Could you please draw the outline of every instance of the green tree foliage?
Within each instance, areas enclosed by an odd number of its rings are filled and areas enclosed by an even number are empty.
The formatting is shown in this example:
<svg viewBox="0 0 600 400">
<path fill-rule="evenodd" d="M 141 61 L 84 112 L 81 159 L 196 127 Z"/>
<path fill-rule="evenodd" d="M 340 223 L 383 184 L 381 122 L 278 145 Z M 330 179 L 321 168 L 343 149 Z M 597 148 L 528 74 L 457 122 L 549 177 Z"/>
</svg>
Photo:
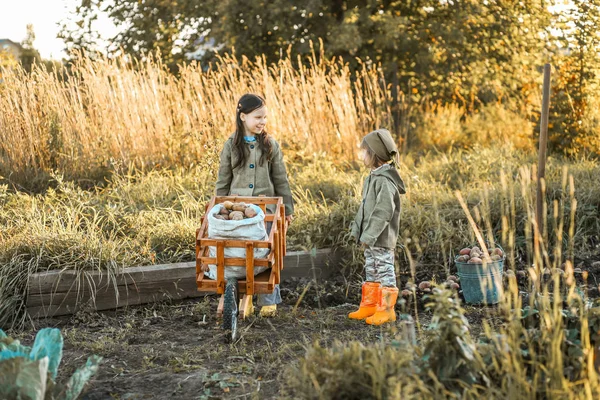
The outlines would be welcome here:
<svg viewBox="0 0 600 400">
<path fill-rule="evenodd" d="M 60 36 L 66 43 L 68 52 L 74 56 L 80 54 L 93 55 L 99 51 L 106 51 L 110 54 L 118 54 L 122 52 L 139 57 L 155 52 L 160 52 L 161 58 L 171 70 L 176 71 L 178 63 L 182 63 L 188 60 L 186 54 L 195 51 L 206 36 L 206 30 L 212 21 L 210 17 L 217 2 L 216 0 L 149 0 L 145 1 L 131 0 L 82 0 L 69 20 L 63 21 Z M 121 31 L 114 38 L 110 38 L 110 44 L 104 49 L 101 40 L 93 24 L 98 20 L 100 13 L 106 13 Z"/>
<path fill-rule="evenodd" d="M 2 76 L 1 73 L 1 69 L 4 68 L 11 68 L 15 67 L 18 63 L 18 60 L 9 52 L 5 50 L 1 49 L 0 50 L 0 80 Z"/>
<path fill-rule="evenodd" d="M 496 99 L 505 94 L 520 94 L 531 85 L 545 44 L 543 39 L 549 19 L 544 2 L 533 0 L 491 0 L 484 2 L 476 0 L 406 0 L 394 1 L 372 0 L 349 1 L 335 0 L 279 0 L 265 1 L 221 0 L 193 1 L 151 0 L 142 2 L 135 0 L 84 0 L 76 12 L 80 19 L 78 26 L 87 26 L 86 19 L 95 18 L 98 10 L 106 11 L 118 26 L 127 27 L 114 39 L 116 51 L 121 48 L 126 52 L 137 55 L 159 50 L 172 68 L 204 43 L 211 43 L 215 51 L 195 53 L 207 62 L 218 53 L 234 51 L 237 56 L 264 57 L 267 62 L 276 62 L 291 45 L 294 54 L 306 55 L 311 52 L 310 42 L 323 41 L 326 56 L 342 56 L 353 67 L 359 66 L 354 57 L 381 64 L 388 76 L 397 75 L 403 89 L 420 98 L 420 93 L 428 93 L 432 98 L 445 100 L 460 98 L 469 103 L 475 98 L 487 101 Z"/>
<path fill-rule="evenodd" d="M 553 88 L 553 93 L 551 115 L 552 124 L 550 137 L 551 143 L 555 148 L 574 154 L 583 151 L 590 151 L 599 152 L 600 146 L 598 140 L 600 120 L 600 114 L 598 110 L 600 75 L 599 63 L 600 57 L 600 32 L 597 28 L 600 24 L 600 0 L 572 0 L 568 9 L 555 16 L 556 21 L 555 25 L 559 30 L 558 36 L 560 48 L 554 61 L 558 68 Z"/>
<path fill-rule="evenodd" d="M 70 56 L 73 59 L 80 55 L 84 55 L 90 58 L 94 58 L 101 49 L 100 44 L 101 38 L 98 32 L 94 28 L 94 23 L 97 19 L 102 6 L 102 0 L 82 0 L 80 4 L 75 8 L 71 17 L 61 22 L 61 29 L 58 35 L 64 41 L 66 46 L 65 50 Z"/>
</svg>

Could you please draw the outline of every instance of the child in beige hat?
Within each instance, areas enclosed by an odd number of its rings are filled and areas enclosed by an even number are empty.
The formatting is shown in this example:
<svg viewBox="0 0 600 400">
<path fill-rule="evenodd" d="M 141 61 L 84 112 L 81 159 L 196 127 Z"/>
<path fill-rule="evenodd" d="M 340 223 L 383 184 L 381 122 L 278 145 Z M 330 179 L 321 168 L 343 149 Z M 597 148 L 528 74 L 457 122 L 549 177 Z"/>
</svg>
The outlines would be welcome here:
<svg viewBox="0 0 600 400">
<path fill-rule="evenodd" d="M 400 214 L 400 195 L 405 193 L 405 186 L 397 170 L 398 152 L 395 142 L 389 131 L 384 129 L 378 129 L 365 136 L 361 144 L 360 158 L 371 171 L 363 184 L 362 201 L 352 226 L 352 235 L 364 248 L 366 280 L 362 286 L 362 296 L 359 309 L 349 314 L 350 319 L 365 319 L 367 324 L 377 325 L 396 320 L 395 307 L 398 295 L 394 264 L 394 251 L 399 230 Z"/>
</svg>

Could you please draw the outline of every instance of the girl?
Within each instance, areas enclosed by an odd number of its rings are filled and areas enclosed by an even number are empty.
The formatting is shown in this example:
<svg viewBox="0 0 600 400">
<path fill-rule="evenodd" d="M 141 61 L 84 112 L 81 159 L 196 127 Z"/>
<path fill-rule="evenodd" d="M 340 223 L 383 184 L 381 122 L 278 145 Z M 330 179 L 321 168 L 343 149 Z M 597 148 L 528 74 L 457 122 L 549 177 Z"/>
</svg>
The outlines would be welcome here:
<svg viewBox="0 0 600 400">
<path fill-rule="evenodd" d="M 384 129 L 379 129 L 365 136 L 360 147 L 360 158 L 371 171 L 363 184 L 362 201 L 352 226 L 352 235 L 364 247 L 366 279 L 362 286 L 362 296 L 359 309 L 349 314 L 350 319 L 366 319 L 367 324 L 379 325 L 397 319 L 394 308 L 398 294 L 394 264 L 394 253 L 399 229 L 400 215 L 400 195 L 405 193 L 404 184 L 396 168 L 397 158 L 397 149 L 390 132 Z"/>
<path fill-rule="evenodd" d="M 292 222 L 293 206 L 292 195 L 280 146 L 265 130 L 267 119 L 267 107 L 263 98 L 254 94 L 245 94 L 238 100 L 236 114 L 236 132 L 226 141 L 220 157 L 220 164 L 216 186 L 216 196 L 227 196 L 233 194 L 241 196 L 253 196 L 264 195 L 268 197 L 276 196 L 282 197 L 285 205 L 286 223 Z M 258 295 L 258 304 L 261 308 L 260 315 L 264 317 L 275 316 L 277 306 L 281 301 L 279 285 L 275 285 L 274 294 L 264 295 Z"/>
</svg>

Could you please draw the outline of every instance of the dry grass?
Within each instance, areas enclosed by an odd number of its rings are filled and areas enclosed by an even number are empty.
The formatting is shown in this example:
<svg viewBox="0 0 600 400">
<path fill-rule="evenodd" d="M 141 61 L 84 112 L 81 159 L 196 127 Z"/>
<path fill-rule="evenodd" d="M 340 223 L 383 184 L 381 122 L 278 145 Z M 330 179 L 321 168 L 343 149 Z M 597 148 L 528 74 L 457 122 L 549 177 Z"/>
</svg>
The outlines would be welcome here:
<svg viewBox="0 0 600 400">
<path fill-rule="evenodd" d="M 393 126 L 391 94 L 390 88 L 376 68 L 366 66 L 352 73 L 345 64 L 314 53 L 307 67 L 287 56 L 276 65 L 267 65 L 261 60 L 224 58 L 207 70 L 196 64 L 185 66 L 178 77 L 171 75 L 157 57 L 133 65 L 123 58 L 93 60 L 81 58 L 69 74 L 39 68 L 29 75 L 18 69 L 4 70 L 0 93 L 0 177 L 19 188 L 44 189 L 54 172 L 88 187 L 100 182 L 116 169 L 130 167 L 143 168 L 189 166 L 206 157 L 213 146 L 228 137 L 233 130 L 235 103 L 244 92 L 256 92 L 264 95 L 270 107 L 269 129 L 295 159 L 321 154 L 337 163 L 355 161 L 357 143 L 365 133 L 375 128 Z M 486 106 L 473 115 L 467 115 L 464 109 L 454 104 L 409 105 L 405 96 L 400 96 L 402 136 L 398 139 L 400 147 L 407 148 L 401 142 L 406 139 L 414 149 L 446 151 L 454 146 L 470 148 L 475 144 L 503 146 L 510 142 L 516 149 L 530 149 L 534 130 L 528 112 L 508 105 L 497 104 Z"/>
<path fill-rule="evenodd" d="M 214 186 L 216 159 L 205 159 L 204 163 L 190 168 L 143 171 L 120 171 L 102 188 L 91 191 L 82 189 L 56 176 L 55 188 L 41 196 L 9 191 L 5 185 L 0 190 L 0 223 L 4 228 L 0 233 L 0 261 L 3 265 L 0 281 L 1 304 L 10 311 L 23 301 L 27 274 L 51 269 L 100 270 L 113 274 L 128 266 L 193 260 L 193 235 Z M 524 263 L 531 250 L 526 246 L 528 209 L 525 205 L 531 195 L 515 177 L 525 173 L 520 166 L 533 160 L 525 154 L 482 149 L 477 153 L 457 153 L 445 156 L 427 156 L 416 162 L 407 157 L 401 171 L 408 189 L 403 201 L 402 230 L 399 245 L 400 262 L 406 265 L 404 248 L 408 249 L 418 269 L 449 270 L 454 250 L 461 245 L 475 240 L 453 191 L 460 188 L 480 221 L 488 214 L 493 231 L 514 254 L 510 266 Z M 297 204 L 296 218 L 289 231 L 288 243 L 291 248 L 306 249 L 338 246 L 350 252 L 347 261 L 348 272 L 357 271 L 360 275 L 361 259 L 358 250 L 350 240 L 348 228 L 359 203 L 363 170 L 345 169 L 320 156 L 288 165 Z M 548 202 L 564 198 L 563 167 L 568 167 L 576 183 L 577 215 L 572 247 L 582 259 L 597 251 L 599 225 L 598 210 L 600 195 L 595 178 L 599 171 L 595 163 L 584 161 L 571 164 L 551 159 L 548 170 Z M 2 312 L 2 325 L 14 322 L 15 312 Z M 486 186 L 488 205 L 484 209 L 480 194 Z M 552 215 L 549 224 L 560 223 Z M 568 214 L 572 206 L 565 203 L 564 208 Z"/>
<path fill-rule="evenodd" d="M 462 230 L 471 234 L 472 238 L 439 238 L 426 243 L 437 247 L 449 244 L 449 252 L 478 241 L 483 248 L 485 240 L 500 242 L 507 251 L 507 268 L 513 269 L 524 264 L 529 276 L 526 291 L 519 287 L 514 274 L 506 276 L 504 296 L 496 308 L 483 309 L 488 315 L 482 322 L 482 331 L 479 338 L 472 337 L 465 310 L 460 306 L 458 297 L 450 291 L 436 288 L 428 300 L 432 321 L 423 328 L 417 323 L 419 343 L 415 346 L 405 341 L 394 327 L 382 330 L 381 343 L 367 345 L 357 342 L 337 343 L 330 347 L 323 347 L 318 343 L 308 347 L 305 356 L 287 371 L 287 387 L 290 397 L 306 399 L 401 399 L 405 398 L 466 399 L 590 399 L 600 397 L 600 382 L 596 368 L 600 307 L 577 286 L 573 267 L 581 254 L 581 238 L 574 238 L 582 228 L 578 196 L 575 186 L 575 176 L 564 167 L 556 186 L 550 183 L 547 188 L 553 192 L 547 203 L 543 230 L 536 229 L 534 208 L 536 181 L 531 179 L 532 170 L 523 166 L 515 176 L 500 169 L 500 184 L 484 185 L 477 196 L 473 190 L 469 195 L 470 203 L 466 204 L 460 191 L 454 193 L 473 223 Z M 556 169 L 550 168 L 549 183 L 557 177 Z M 409 258 L 412 272 L 420 267 Z M 597 237 L 590 228 L 588 232 L 597 242 Z M 528 261 L 518 260 L 522 255 Z"/>
<path fill-rule="evenodd" d="M 361 136 L 374 127 L 391 126 L 389 94 L 377 71 L 366 67 L 354 75 L 343 65 L 315 55 L 310 66 L 297 68 L 290 58 L 270 67 L 259 61 L 224 59 L 208 72 L 193 64 L 183 69 L 179 78 L 169 75 L 157 59 L 133 67 L 120 60 L 81 61 L 68 78 L 39 69 L 29 76 L 17 70 L 3 72 L 4 83 L 0 87 L 0 173 L 8 184 L 0 187 L 0 326 L 19 327 L 25 322 L 24 305 L 28 274 L 48 269 L 101 270 L 113 276 L 124 266 L 193 259 L 193 234 L 212 191 L 221 141 L 232 131 L 232 116 L 236 99 L 247 90 L 265 94 L 271 107 L 270 129 L 283 145 L 298 208 L 288 236 L 291 248 L 341 247 L 348 251 L 347 272 L 355 273 L 362 264 L 357 248 L 350 241 L 347 228 L 359 204 L 363 171 L 354 164 L 356 145 Z M 311 359 L 323 359 L 338 368 L 369 358 L 371 370 L 356 370 L 362 385 L 360 393 L 372 393 L 374 398 L 408 396 L 474 398 L 478 396 L 526 398 L 586 398 L 598 393 L 598 381 L 593 369 L 586 322 L 588 312 L 568 279 L 577 260 L 598 254 L 600 194 L 597 182 L 599 165 L 586 159 L 572 161 L 549 158 L 546 183 L 547 229 L 539 234 L 532 230 L 535 161 L 530 144 L 531 127 L 528 115 L 497 104 L 482 109 L 480 115 L 468 116 L 457 105 L 424 106 L 421 125 L 409 131 L 409 139 L 438 151 L 404 158 L 401 173 L 407 185 L 399 244 L 400 264 L 413 272 L 426 269 L 449 272 L 455 250 L 476 240 L 454 191 L 460 190 L 475 221 L 486 238 L 495 237 L 508 252 L 508 269 L 533 265 L 529 302 L 540 309 L 542 322 L 535 337 L 522 327 L 520 317 L 521 299 L 515 285 L 510 284 L 502 307 L 502 326 L 484 325 L 487 346 L 474 344 L 480 357 L 488 361 L 475 375 L 483 379 L 473 384 L 449 385 L 427 372 L 431 366 L 400 353 L 390 355 L 385 345 L 371 347 L 355 344 L 311 351 L 296 378 L 308 399 L 326 391 L 335 395 L 347 374 L 310 369 Z M 579 315 L 582 356 L 565 363 L 563 304 L 573 304 Z M 550 288 L 540 282 L 545 268 L 552 271 L 566 262 L 564 283 Z M 41 195 L 15 190 L 23 187 L 46 190 Z M 392 380 L 382 366 L 399 373 Z M 412 376 L 403 371 L 417 366 Z M 520 351 L 530 349 L 528 359 Z"/>
<path fill-rule="evenodd" d="M 182 69 L 179 79 L 172 76 L 157 59 L 130 66 L 124 59 L 93 61 L 83 58 L 66 78 L 59 73 L 38 69 L 29 75 L 18 69 L 4 71 L 4 82 L 0 87 L 0 175 L 20 185 L 31 186 L 31 180 L 42 180 L 56 170 L 69 179 L 97 179 L 113 169 L 115 165 L 136 165 L 183 166 L 193 164 L 205 156 L 206 148 L 230 135 L 234 127 L 234 112 L 237 99 L 245 92 L 256 92 L 265 95 L 270 107 L 269 128 L 287 147 L 301 154 L 326 151 L 330 158 L 349 159 L 354 157 L 356 143 L 363 133 L 388 123 L 389 109 L 379 73 L 374 69 L 364 68 L 354 75 L 343 64 L 314 55 L 309 67 L 296 68 L 293 60 L 288 57 L 275 66 L 265 65 L 261 59 L 254 61 L 225 58 L 211 70 L 203 71 L 200 65 L 191 64 Z"/>
</svg>

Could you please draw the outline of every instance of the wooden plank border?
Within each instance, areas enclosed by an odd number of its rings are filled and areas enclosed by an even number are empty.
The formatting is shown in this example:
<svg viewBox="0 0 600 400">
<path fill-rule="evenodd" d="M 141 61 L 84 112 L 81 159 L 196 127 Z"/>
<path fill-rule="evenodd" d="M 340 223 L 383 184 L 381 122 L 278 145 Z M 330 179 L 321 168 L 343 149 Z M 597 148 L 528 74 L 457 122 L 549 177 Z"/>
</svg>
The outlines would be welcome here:
<svg viewBox="0 0 600 400">
<path fill-rule="evenodd" d="M 72 314 L 83 308 L 91 308 L 99 311 L 163 300 L 200 297 L 212 292 L 198 292 L 195 280 L 196 262 L 179 263 L 125 268 L 122 273 L 110 278 L 107 273 L 96 271 L 83 272 L 78 275 L 73 271 L 50 271 L 33 274 L 29 278 L 28 286 L 27 311 L 32 318 L 41 318 Z M 281 279 L 288 279 L 294 277 L 304 277 L 322 279 L 326 278 L 336 271 L 342 257 L 342 252 L 329 249 L 321 249 L 314 252 L 288 252 L 284 259 L 285 267 L 281 274 Z"/>
</svg>

